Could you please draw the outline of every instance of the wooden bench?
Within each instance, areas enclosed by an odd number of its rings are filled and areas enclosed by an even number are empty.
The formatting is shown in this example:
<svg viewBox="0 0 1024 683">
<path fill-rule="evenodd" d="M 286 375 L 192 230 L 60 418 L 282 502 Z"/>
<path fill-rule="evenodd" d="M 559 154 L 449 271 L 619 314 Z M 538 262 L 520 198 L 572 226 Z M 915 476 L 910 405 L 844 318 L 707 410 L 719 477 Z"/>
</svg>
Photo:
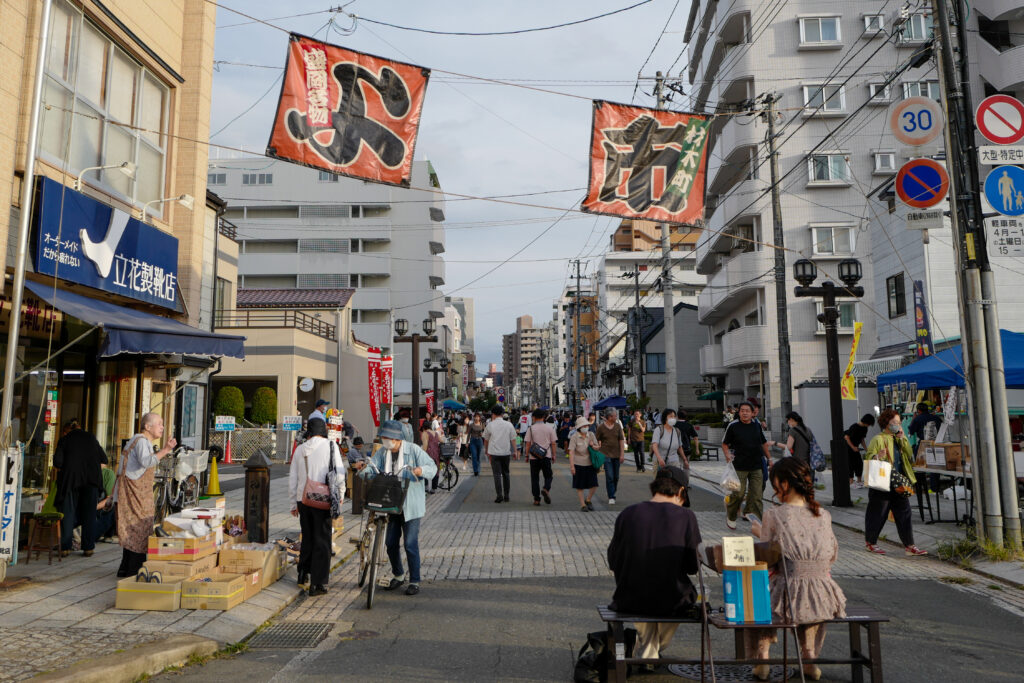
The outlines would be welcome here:
<svg viewBox="0 0 1024 683">
<path fill-rule="evenodd" d="M 626 682 L 628 666 L 632 664 L 704 664 L 706 655 L 710 658 L 708 644 L 709 633 L 703 604 L 701 604 L 701 618 L 634 615 L 619 613 L 604 605 L 598 605 L 597 610 L 602 620 L 607 624 L 608 681 Z M 696 624 L 701 626 L 701 658 L 641 658 L 634 652 L 634 656 L 626 657 L 625 648 L 625 623 L 663 623 Z M 704 679 L 704 667 L 702 666 L 702 682 Z"/>
<path fill-rule="evenodd" d="M 709 460 L 713 457 L 716 461 L 720 459 L 720 445 L 706 441 L 700 441 L 705 460 Z"/>
</svg>

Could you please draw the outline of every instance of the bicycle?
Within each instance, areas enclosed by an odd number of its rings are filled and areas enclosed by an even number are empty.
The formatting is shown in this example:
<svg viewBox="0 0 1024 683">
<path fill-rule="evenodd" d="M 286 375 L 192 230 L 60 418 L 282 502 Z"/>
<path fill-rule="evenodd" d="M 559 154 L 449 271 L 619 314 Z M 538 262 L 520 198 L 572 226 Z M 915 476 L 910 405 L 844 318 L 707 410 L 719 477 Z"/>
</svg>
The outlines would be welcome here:
<svg viewBox="0 0 1024 683">
<path fill-rule="evenodd" d="M 385 535 L 388 517 L 401 515 L 408 483 L 402 480 L 400 501 L 390 498 L 374 500 L 370 497 L 374 492 L 367 486 L 367 499 L 364 503 L 365 512 L 361 524 L 362 530 L 358 539 L 351 541 L 357 545 L 359 553 L 358 587 L 362 588 L 369 581 L 367 588 L 367 608 L 371 610 L 377 587 L 377 576 L 379 568 L 387 562 L 381 551 Z M 412 467 L 407 465 L 393 475 L 401 480 L 402 473 L 406 470 L 413 471 Z M 367 460 L 367 465 L 377 471 L 377 476 L 381 476 L 380 470 Z M 397 493 L 392 489 L 390 493 Z"/>
<path fill-rule="evenodd" d="M 457 445 L 453 443 L 447 443 L 441 445 L 441 463 L 439 468 L 438 483 L 439 488 L 450 491 L 457 485 L 459 477 L 459 471 L 454 462 L 455 453 L 457 449 Z M 452 446 L 447 451 L 445 446 Z"/>
<path fill-rule="evenodd" d="M 181 444 L 172 453 L 160 460 L 156 468 L 153 491 L 155 520 L 159 522 L 170 512 L 175 512 L 198 505 L 200 490 L 200 482 L 199 478 L 208 467 L 209 451 L 195 451 Z"/>
</svg>

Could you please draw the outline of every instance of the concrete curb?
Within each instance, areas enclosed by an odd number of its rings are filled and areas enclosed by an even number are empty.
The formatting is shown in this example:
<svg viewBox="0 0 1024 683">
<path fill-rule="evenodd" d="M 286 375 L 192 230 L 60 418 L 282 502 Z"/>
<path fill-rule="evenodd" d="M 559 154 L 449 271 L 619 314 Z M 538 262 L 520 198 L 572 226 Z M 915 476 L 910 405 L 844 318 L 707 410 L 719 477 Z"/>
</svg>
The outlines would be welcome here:
<svg viewBox="0 0 1024 683">
<path fill-rule="evenodd" d="M 170 666 L 183 665 L 191 656 L 207 656 L 216 653 L 221 647 L 216 641 L 192 635 L 176 635 L 164 640 L 144 644 L 127 651 L 108 655 L 101 658 L 82 660 L 65 669 L 41 675 L 32 680 L 51 682 L 99 683 L 114 681 L 133 681 L 141 676 L 157 674 Z"/>
</svg>

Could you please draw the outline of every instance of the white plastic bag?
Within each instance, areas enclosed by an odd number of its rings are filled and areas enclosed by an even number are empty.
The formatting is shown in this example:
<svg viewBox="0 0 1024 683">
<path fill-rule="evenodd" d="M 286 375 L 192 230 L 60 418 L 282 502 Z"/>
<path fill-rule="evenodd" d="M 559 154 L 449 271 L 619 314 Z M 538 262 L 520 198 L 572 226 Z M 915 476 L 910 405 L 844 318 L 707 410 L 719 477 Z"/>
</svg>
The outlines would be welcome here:
<svg viewBox="0 0 1024 683">
<path fill-rule="evenodd" d="M 728 461 L 720 481 L 720 488 L 723 493 L 728 496 L 739 492 L 742 488 L 740 480 L 732 463 Z"/>
<path fill-rule="evenodd" d="M 867 461 L 866 474 L 866 480 L 869 488 L 881 491 L 889 492 L 891 487 L 891 482 L 892 464 L 885 460 L 872 459 Z"/>
</svg>

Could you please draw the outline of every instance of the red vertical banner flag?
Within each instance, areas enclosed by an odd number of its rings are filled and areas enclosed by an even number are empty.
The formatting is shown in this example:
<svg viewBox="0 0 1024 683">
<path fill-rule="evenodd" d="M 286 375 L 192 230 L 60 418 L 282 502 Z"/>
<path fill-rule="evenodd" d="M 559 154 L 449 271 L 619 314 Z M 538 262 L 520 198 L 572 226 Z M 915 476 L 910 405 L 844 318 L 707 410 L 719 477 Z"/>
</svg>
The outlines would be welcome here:
<svg viewBox="0 0 1024 683">
<path fill-rule="evenodd" d="M 435 398 L 433 390 L 425 390 L 425 405 L 427 413 L 434 414 L 434 404 Z"/>
<path fill-rule="evenodd" d="M 382 379 L 381 388 L 381 403 L 389 405 L 393 403 L 393 356 L 384 356 L 381 360 L 381 375 Z"/>
<path fill-rule="evenodd" d="M 369 405 L 371 413 L 375 426 L 380 426 L 380 400 L 381 396 L 380 381 L 381 350 L 370 346 L 368 356 L 368 389 Z"/>
<path fill-rule="evenodd" d="M 284 79 L 267 149 L 268 156 L 363 180 L 406 187 L 410 186 L 411 168 L 424 97 L 430 71 L 425 68 L 350 50 L 292 32 L 289 40 Z"/>
<path fill-rule="evenodd" d="M 703 219 L 707 156 L 707 138 L 712 118 L 697 114 L 664 111 L 594 100 L 588 195 L 581 206 L 585 212 L 680 224 L 694 224 Z"/>
</svg>

